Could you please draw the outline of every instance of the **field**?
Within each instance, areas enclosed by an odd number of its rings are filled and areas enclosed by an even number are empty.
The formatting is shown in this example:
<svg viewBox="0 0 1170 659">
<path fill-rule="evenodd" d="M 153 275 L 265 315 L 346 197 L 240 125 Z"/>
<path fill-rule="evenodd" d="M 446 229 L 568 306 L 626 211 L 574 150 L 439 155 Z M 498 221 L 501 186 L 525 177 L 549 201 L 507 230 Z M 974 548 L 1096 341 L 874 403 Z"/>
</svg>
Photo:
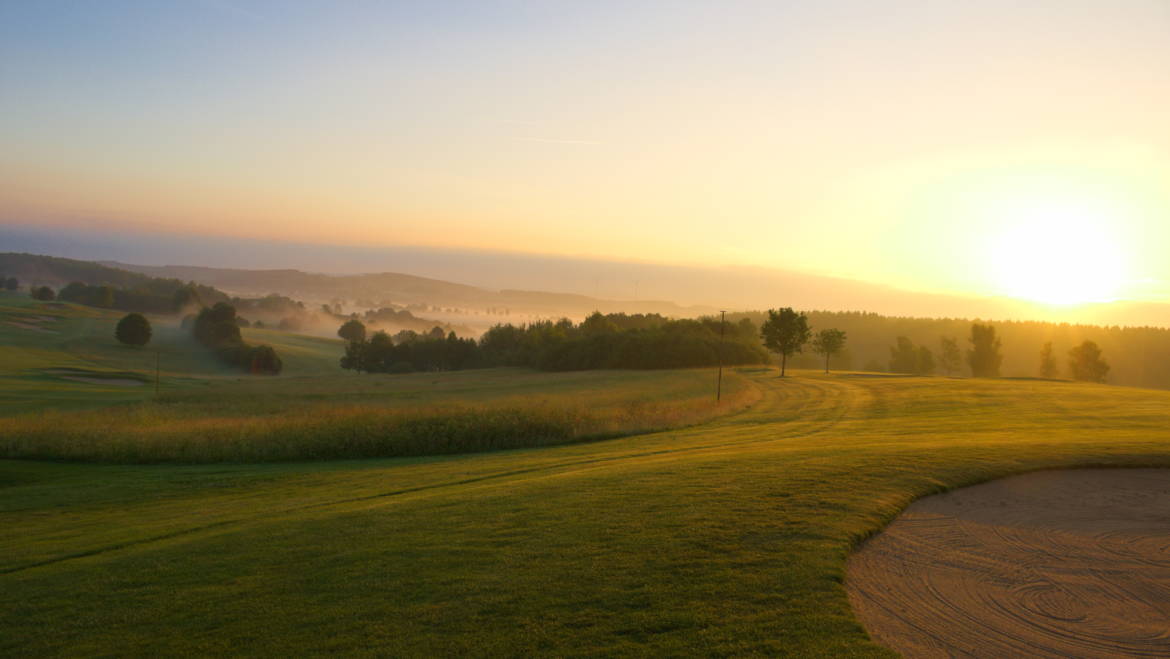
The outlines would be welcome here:
<svg viewBox="0 0 1170 659">
<path fill-rule="evenodd" d="M 0 457 L 135 463 L 166 462 L 253 462 L 440 454 L 567 443 L 691 425 L 746 408 L 759 399 L 759 390 L 730 369 L 725 377 L 723 402 L 717 406 L 713 398 L 714 375 L 708 371 L 540 373 L 513 368 L 396 376 L 356 374 L 339 369 L 340 340 L 253 329 L 245 333 L 249 342 L 273 344 L 288 366 L 280 377 L 253 377 L 223 367 L 169 318 L 155 318 L 155 340 L 145 349 L 120 346 L 113 338 L 113 326 L 122 314 L 67 304 L 39 304 L 25 298 L 0 296 L 0 390 Z"/>
<path fill-rule="evenodd" d="M 3 460 L 0 469 L 0 655 L 318 654 L 336 652 L 407 656 L 462 655 L 714 655 L 893 656 L 869 640 L 850 609 L 842 581 L 847 553 L 913 500 L 929 493 L 1035 469 L 1087 466 L 1170 466 L 1170 392 L 1037 380 L 980 380 L 799 372 L 780 380 L 773 371 L 735 374 L 760 400 L 746 409 L 670 430 L 585 443 L 457 455 L 302 462 L 132 465 Z M 152 402 L 144 391 L 111 391 L 104 411 L 82 409 L 82 394 L 63 395 L 37 405 L 71 404 L 81 416 L 149 406 L 209 409 L 222 392 L 232 392 L 252 415 L 274 414 L 285 395 L 293 408 L 316 398 L 395 406 L 473 399 L 478 405 L 540 394 L 582 400 L 660 386 L 685 396 L 691 381 L 710 383 L 709 372 L 548 374 L 494 371 L 380 385 L 400 394 L 377 396 L 364 376 L 294 375 L 270 381 L 200 372 L 174 370 L 164 402 Z M 72 344 L 35 343 L 66 367 L 141 373 L 95 344 L 97 333 L 77 332 Z M 28 374 L 27 369 L 6 375 L 6 388 L 26 377 L 29 401 L 51 374 Z M 71 315 L 61 325 L 88 321 Z"/>
</svg>

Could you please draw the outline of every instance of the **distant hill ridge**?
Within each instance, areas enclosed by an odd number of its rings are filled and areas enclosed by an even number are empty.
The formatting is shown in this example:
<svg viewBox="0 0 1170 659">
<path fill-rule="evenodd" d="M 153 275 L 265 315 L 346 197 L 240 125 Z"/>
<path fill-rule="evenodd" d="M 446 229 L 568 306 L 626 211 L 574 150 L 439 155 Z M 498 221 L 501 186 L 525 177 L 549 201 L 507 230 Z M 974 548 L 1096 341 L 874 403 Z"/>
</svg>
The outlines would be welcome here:
<svg viewBox="0 0 1170 659">
<path fill-rule="evenodd" d="M 581 315 L 597 310 L 605 312 L 620 311 L 661 314 L 676 317 L 690 317 L 712 313 L 715 309 L 698 306 L 687 307 L 666 301 L 618 301 L 601 299 L 579 294 L 510 289 L 496 290 L 407 274 L 390 272 L 353 275 L 329 275 L 289 269 L 271 270 L 255 270 L 193 266 L 145 266 L 115 262 L 102 262 L 107 266 L 154 276 L 189 280 L 217 287 L 236 295 L 261 295 L 273 292 L 304 300 L 317 301 L 333 299 L 365 299 L 376 304 L 387 301 L 399 304 L 421 303 L 446 307 L 506 307 L 513 311 L 543 315 Z"/>
</svg>

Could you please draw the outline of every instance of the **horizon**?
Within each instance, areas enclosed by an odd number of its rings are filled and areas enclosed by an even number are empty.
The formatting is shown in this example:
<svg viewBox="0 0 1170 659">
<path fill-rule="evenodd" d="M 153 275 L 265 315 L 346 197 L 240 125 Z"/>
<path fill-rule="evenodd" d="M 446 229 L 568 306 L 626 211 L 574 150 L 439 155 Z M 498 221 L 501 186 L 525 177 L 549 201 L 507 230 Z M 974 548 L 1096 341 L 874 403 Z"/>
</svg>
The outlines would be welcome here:
<svg viewBox="0 0 1170 659">
<path fill-rule="evenodd" d="M 142 235 L 212 246 L 280 242 L 302 257 L 308 245 L 336 253 L 448 251 L 492 257 L 669 268 L 761 268 L 953 297 L 1018 300 L 1072 316 L 1085 304 L 1170 301 L 1170 267 L 1158 249 L 1170 239 L 1170 129 L 1154 109 L 1170 104 L 1162 66 L 1170 57 L 1170 7 L 1158 2 L 953 6 L 907 1 L 898 12 L 876 11 L 860 2 L 841 0 L 814 7 L 665 5 L 533 7 L 502 3 L 416 8 L 407 5 L 207 2 L 164 7 L 119 3 L 98 6 L 10 5 L 0 26 L 9 93 L 0 102 L 0 228 L 76 235 L 89 230 L 150 249 Z M 614 281 L 607 296 L 641 297 L 642 285 Z M 576 283 L 576 292 L 601 295 L 602 283 Z M 213 251 L 190 265 L 215 264 Z"/>
<path fill-rule="evenodd" d="M 580 295 L 599 300 L 633 305 L 663 302 L 708 314 L 721 307 L 742 312 L 789 305 L 808 310 L 867 312 L 896 317 L 931 318 L 968 318 L 995 321 L 1069 323 L 1077 325 L 1140 327 L 1170 327 L 1170 304 L 1125 302 L 1066 305 L 1047 305 L 999 296 L 970 296 L 903 289 L 857 280 L 749 266 L 711 266 L 572 258 L 481 249 L 342 246 L 153 233 L 114 236 L 99 230 L 74 230 L 65 238 L 45 229 L 0 227 L 0 242 L 6 250 L 126 266 L 222 269 L 253 271 L 291 270 L 330 276 L 401 274 L 478 287 L 488 291 L 512 290 Z"/>
</svg>

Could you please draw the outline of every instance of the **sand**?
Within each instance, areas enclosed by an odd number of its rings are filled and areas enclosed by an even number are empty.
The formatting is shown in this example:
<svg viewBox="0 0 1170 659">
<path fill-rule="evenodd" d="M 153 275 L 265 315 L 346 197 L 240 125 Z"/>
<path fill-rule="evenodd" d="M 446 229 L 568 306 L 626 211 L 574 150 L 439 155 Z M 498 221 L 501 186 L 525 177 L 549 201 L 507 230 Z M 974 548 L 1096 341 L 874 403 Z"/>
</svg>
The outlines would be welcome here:
<svg viewBox="0 0 1170 659">
<path fill-rule="evenodd" d="M 1041 472 L 1009 478 L 921 499 L 850 557 L 846 584 L 854 611 L 876 641 L 909 657 L 973 656 L 978 657 L 1170 657 L 1170 469 L 1096 469 Z"/>
</svg>

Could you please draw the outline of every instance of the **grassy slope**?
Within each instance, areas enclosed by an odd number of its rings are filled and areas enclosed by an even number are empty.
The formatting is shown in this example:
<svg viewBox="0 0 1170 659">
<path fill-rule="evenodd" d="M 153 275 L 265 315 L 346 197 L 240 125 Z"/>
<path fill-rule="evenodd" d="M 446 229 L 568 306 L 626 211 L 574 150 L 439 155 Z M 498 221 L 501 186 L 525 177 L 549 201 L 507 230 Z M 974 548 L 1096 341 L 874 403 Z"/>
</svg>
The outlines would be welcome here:
<svg viewBox="0 0 1170 659">
<path fill-rule="evenodd" d="M 0 631 L 0 654 L 106 654 L 374 652 L 395 655 L 469 654 L 792 654 L 830 656 L 883 655 L 851 616 L 841 581 L 847 550 L 920 495 L 1024 470 L 1081 465 L 1170 465 L 1170 392 L 1051 382 L 800 375 L 786 380 L 758 376 L 766 398 L 750 411 L 690 429 L 581 445 L 437 458 L 256 466 L 142 467 L 0 462 Z"/>
<path fill-rule="evenodd" d="M 71 381 L 57 369 L 76 369 L 75 374 L 102 376 L 129 374 L 153 384 L 157 358 L 161 373 L 162 393 L 179 396 L 198 392 L 210 385 L 225 387 L 249 380 L 241 372 L 225 367 L 177 326 L 177 317 L 151 317 L 154 338 L 144 349 L 123 346 L 114 339 L 114 326 L 125 313 L 98 309 L 67 303 L 42 303 L 21 295 L 0 292 L 0 415 L 42 409 L 100 407 L 113 403 L 141 401 L 153 397 L 153 385 L 129 387 Z M 342 378 L 337 365 L 344 348 L 341 341 L 275 331 L 244 329 L 245 341 L 272 345 L 285 362 L 285 378 L 328 376 Z"/>
</svg>

